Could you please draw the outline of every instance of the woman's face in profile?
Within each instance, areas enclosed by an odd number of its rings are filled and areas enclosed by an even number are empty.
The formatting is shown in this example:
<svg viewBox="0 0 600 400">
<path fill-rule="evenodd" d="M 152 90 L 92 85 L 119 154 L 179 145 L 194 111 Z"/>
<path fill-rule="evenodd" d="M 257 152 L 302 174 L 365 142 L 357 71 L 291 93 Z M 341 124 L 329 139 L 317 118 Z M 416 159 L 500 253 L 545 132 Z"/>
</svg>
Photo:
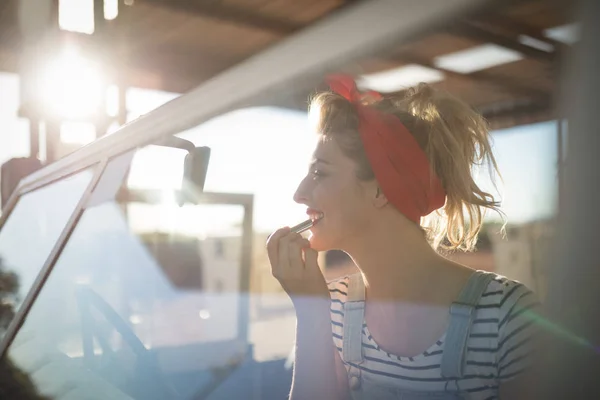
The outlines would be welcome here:
<svg viewBox="0 0 600 400">
<path fill-rule="evenodd" d="M 360 181 L 356 176 L 356 163 L 342 152 L 336 141 L 329 138 L 324 138 L 317 143 L 306 177 L 301 182 L 294 196 L 294 201 L 307 206 L 307 214 L 316 221 L 310 232 L 310 240 L 312 248 L 318 251 L 333 249 L 344 248 L 344 244 L 361 233 L 368 222 L 373 207 L 368 195 L 368 189 L 374 183 Z"/>
</svg>

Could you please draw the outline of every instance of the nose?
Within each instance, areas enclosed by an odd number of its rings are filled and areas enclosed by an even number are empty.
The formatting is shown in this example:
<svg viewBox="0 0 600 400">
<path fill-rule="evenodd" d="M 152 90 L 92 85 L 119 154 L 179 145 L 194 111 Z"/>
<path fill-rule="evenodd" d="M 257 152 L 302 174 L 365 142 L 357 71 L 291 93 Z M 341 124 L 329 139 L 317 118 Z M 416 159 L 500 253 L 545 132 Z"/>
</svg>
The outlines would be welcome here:
<svg viewBox="0 0 600 400">
<path fill-rule="evenodd" d="M 308 204 L 309 193 L 309 189 L 307 184 L 307 180 L 305 177 L 300 183 L 294 194 L 293 198 L 296 203 L 303 204 Z"/>
</svg>

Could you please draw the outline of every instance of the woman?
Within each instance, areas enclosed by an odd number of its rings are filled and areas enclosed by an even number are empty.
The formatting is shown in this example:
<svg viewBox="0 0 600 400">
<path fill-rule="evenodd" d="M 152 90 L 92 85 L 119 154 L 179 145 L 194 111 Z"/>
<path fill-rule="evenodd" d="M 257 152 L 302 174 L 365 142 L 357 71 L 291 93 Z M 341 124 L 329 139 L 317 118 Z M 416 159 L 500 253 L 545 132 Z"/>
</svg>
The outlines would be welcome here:
<svg viewBox="0 0 600 400">
<path fill-rule="evenodd" d="M 494 198 L 477 186 L 471 175 L 473 165 L 485 162 L 497 170 L 484 119 L 457 99 L 422 84 L 401 99 L 384 99 L 377 94 L 360 95 L 352 78 L 335 75 L 328 80 L 332 90 L 315 96 L 310 109 L 319 138 L 308 174 L 299 185 L 294 200 L 307 206 L 307 213 L 314 221 L 309 241 L 283 227 L 270 236 L 267 245 L 272 271 L 292 300 L 297 314 L 296 356 L 291 399 L 465 398 L 470 399 L 517 398 L 516 388 L 530 360 L 533 326 L 529 316 L 538 304 L 533 293 L 520 283 L 493 274 L 478 272 L 444 258 L 437 249 L 472 249 L 475 245 L 485 209 L 499 210 Z M 326 284 L 317 263 L 317 252 L 339 248 L 350 255 L 361 273 Z"/>
</svg>

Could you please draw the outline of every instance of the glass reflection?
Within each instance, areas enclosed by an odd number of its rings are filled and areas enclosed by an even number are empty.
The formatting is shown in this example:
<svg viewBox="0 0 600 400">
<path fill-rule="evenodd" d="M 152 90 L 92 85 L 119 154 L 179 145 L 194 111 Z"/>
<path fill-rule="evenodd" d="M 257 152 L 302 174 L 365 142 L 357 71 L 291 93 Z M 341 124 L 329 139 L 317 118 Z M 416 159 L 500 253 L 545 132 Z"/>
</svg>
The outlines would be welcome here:
<svg viewBox="0 0 600 400">
<path fill-rule="evenodd" d="M 86 170 L 72 176 L 26 194 L 21 197 L 0 231 L 0 305 L 0 339 L 4 336 L 6 329 L 32 285 L 90 182 L 93 176 L 92 170 Z"/>
<path fill-rule="evenodd" d="M 195 399 L 230 391 L 232 398 L 243 398 L 240 388 L 222 384 L 241 372 L 249 361 L 248 338 L 239 336 L 239 294 L 242 207 L 217 205 L 186 206 L 171 211 L 178 215 L 170 231 L 157 231 L 150 224 L 132 228 L 127 217 L 130 213 L 156 219 L 163 205 L 133 204 L 124 205 L 110 202 L 86 210 L 20 331 L 8 351 L 9 359 L 32 379 L 39 393 L 51 399 L 75 398 L 112 399 Z M 210 230 L 203 218 L 209 214 L 213 219 L 226 214 L 228 221 L 237 216 L 237 223 L 218 231 Z M 198 234 L 181 234 L 176 223 L 181 220 L 186 231 L 194 220 Z"/>
</svg>

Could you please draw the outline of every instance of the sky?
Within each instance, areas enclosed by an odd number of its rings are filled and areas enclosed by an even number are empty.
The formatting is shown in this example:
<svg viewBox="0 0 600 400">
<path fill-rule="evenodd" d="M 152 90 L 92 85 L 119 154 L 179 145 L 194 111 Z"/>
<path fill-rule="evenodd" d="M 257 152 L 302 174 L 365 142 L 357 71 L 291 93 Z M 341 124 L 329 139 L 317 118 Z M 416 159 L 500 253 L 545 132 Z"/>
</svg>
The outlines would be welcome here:
<svg viewBox="0 0 600 400">
<path fill-rule="evenodd" d="M 306 114 L 302 112 L 275 108 L 254 108 L 236 111 L 216 118 L 180 135 L 194 142 L 197 146 L 206 145 L 212 148 L 211 159 L 205 190 L 220 192 L 250 193 L 255 195 L 254 226 L 259 231 L 270 231 L 280 226 L 295 224 L 305 218 L 305 208 L 292 201 L 293 193 L 306 171 L 316 137 L 309 132 Z M 493 132 L 493 149 L 504 181 L 499 186 L 503 209 L 510 223 L 521 223 L 551 216 L 556 206 L 556 126 L 554 122 L 548 122 Z M 28 152 L 27 122 L 16 118 L 18 99 L 18 78 L 14 75 L 0 73 L 0 163 L 14 156 L 26 156 Z M 182 154 L 170 149 L 153 147 L 142 151 L 134 158 L 130 183 L 134 187 L 174 188 L 180 181 Z M 129 119 L 134 119 L 177 96 L 173 94 L 136 89 L 128 91 Z M 89 140 L 89 134 L 80 126 L 73 125 L 63 130 L 63 140 L 71 141 L 79 139 L 84 142 Z M 228 215 L 239 220 L 239 212 L 211 213 L 215 224 Z M 477 180 L 484 188 L 493 189 L 483 170 L 477 172 Z M 172 211 L 163 219 L 178 218 L 185 221 L 188 211 Z M 496 216 L 489 214 L 488 219 L 493 220 Z M 157 158 L 166 161 L 157 163 Z"/>
</svg>

